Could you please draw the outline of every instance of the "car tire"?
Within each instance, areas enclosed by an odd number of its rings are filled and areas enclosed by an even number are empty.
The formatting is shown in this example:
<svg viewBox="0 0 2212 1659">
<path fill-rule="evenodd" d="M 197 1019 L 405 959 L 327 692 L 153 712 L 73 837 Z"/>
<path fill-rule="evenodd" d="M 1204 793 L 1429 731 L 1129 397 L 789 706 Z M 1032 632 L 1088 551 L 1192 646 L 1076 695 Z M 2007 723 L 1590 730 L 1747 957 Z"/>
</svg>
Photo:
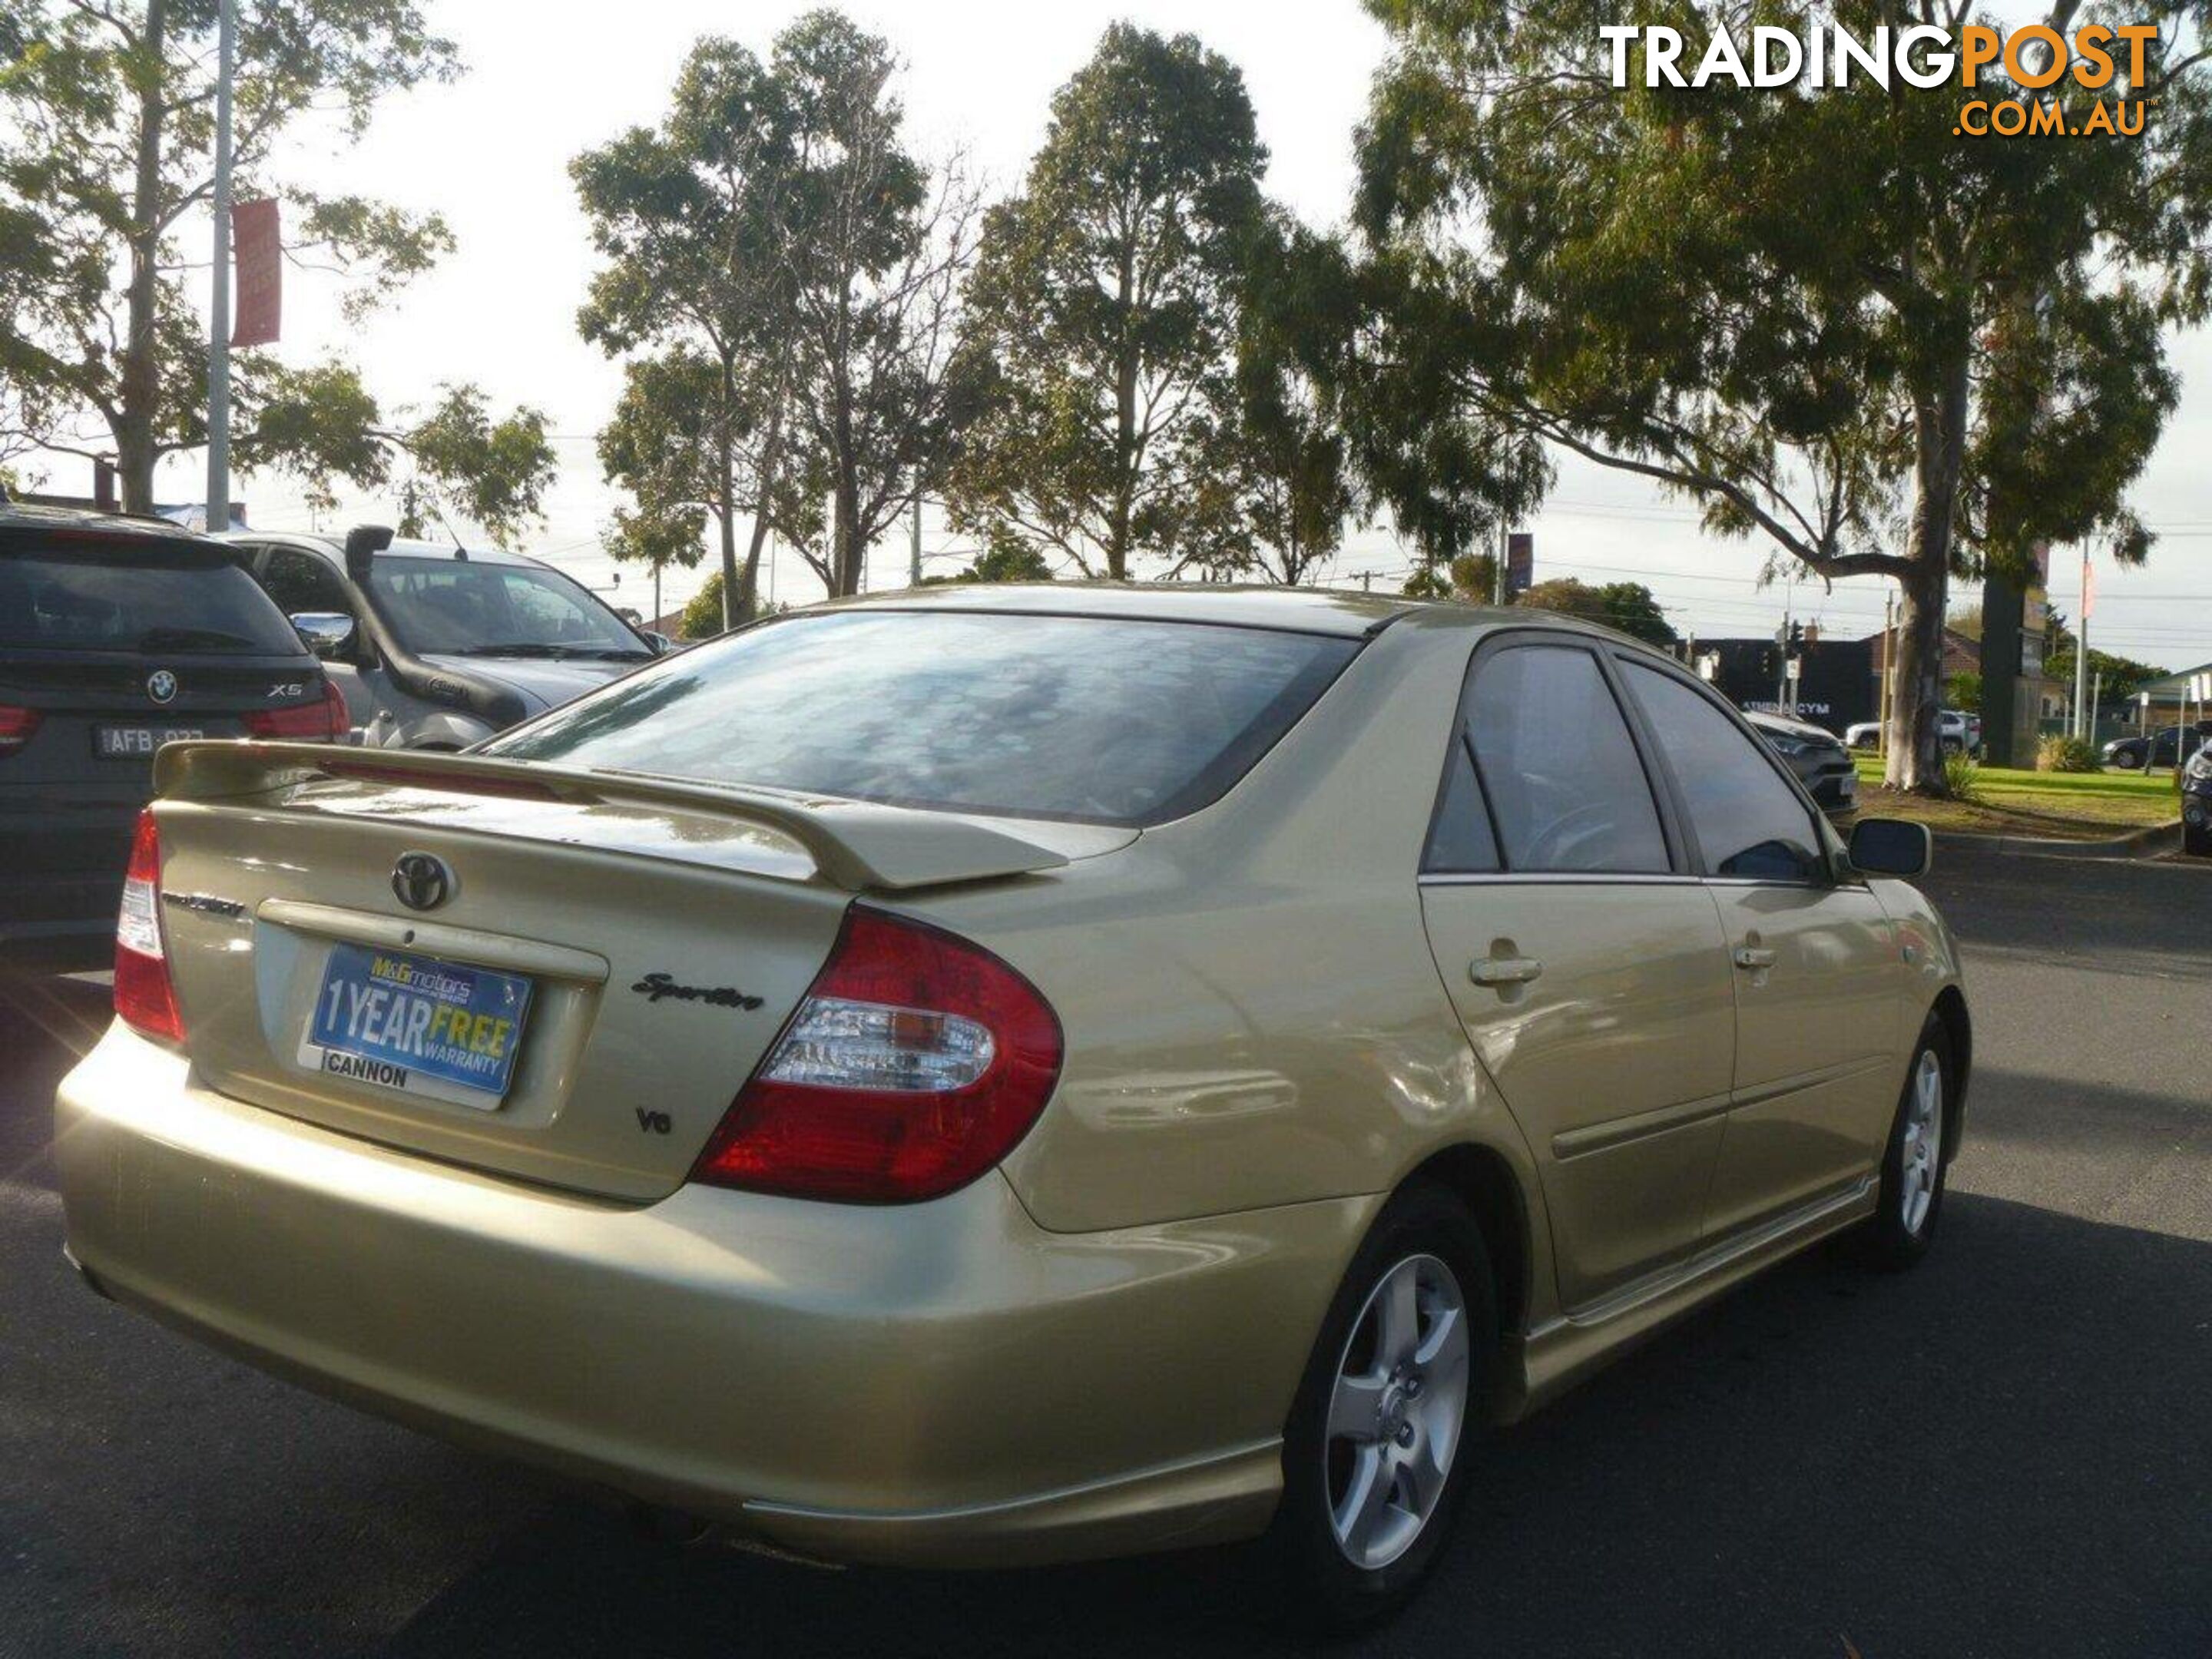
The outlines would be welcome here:
<svg viewBox="0 0 2212 1659">
<path fill-rule="evenodd" d="M 1882 1271 L 1899 1271 L 1915 1265 L 1928 1252 L 1937 1229 L 1945 1190 L 1957 1097 L 1949 1036 L 1940 1019 L 1930 1014 L 1916 1046 L 1881 1162 L 1876 1212 L 1861 1228 L 1862 1254 L 1869 1265 Z"/>
<path fill-rule="evenodd" d="M 1284 1492 L 1264 1547 L 1286 1596 L 1280 1604 L 1306 1626 L 1342 1633 L 1372 1626 L 1398 1613 L 1437 1561 L 1465 1494 L 1480 1442 L 1486 1437 L 1499 1349 L 1496 1290 L 1481 1231 L 1465 1206 L 1443 1187 L 1420 1181 L 1391 1198 L 1364 1240 L 1325 1317 L 1285 1426 Z M 1344 1433 L 1346 1418 L 1372 1405 L 1375 1427 Z M 1413 1325 L 1399 1297 L 1410 1293 Z M 1373 1503 L 1354 1501 L 1364 1492 L 1377 1494 Z"/>
<path fill-rule="evenodd" d="M 2184 825 L 2181 848 L 2186 855 L 2197 857 L 2212 857 L 2212 825 Z"/>
<path fill-rule="evenodd" d="M 2111 763 L 2120 770 L 2138 770 L 2142 765 L 2142 760 L 2131 751 L 2121 750 L 2112 757 Z"/>
</svg>

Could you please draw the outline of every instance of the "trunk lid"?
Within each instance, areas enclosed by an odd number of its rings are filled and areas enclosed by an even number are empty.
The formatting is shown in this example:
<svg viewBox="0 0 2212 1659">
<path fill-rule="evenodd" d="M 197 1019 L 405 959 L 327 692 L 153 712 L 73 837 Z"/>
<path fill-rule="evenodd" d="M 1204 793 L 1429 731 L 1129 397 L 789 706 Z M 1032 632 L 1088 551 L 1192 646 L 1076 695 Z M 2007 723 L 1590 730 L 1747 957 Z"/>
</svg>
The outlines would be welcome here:
<svg viewBox="0 0 2212 1659">
<path fill-rule="evenodd" d="M 1087 826 L 1032 826 L 1060 847 L 947 815 L 690 786 L 456 755 L 369 761 L 311 745 L 210 743 L 166 750 L 160 763 L 162 920 L 191 1059 L 204 1081 L 228 1095 L 341 1132 L 508 1176 L 643 1202 L 682 1183 L 711 1133 L 815 977 L 856 892 L 1046 870 L 1104 844 Z M 431 908 L 410 908 L 397 868 L 411 854 L 439 860 L 447 890 Z M 453 1081 L 451 1063 L 490 1066 L 476 1082 L 505 1083 L 503 1094 Z"/>
</svg>

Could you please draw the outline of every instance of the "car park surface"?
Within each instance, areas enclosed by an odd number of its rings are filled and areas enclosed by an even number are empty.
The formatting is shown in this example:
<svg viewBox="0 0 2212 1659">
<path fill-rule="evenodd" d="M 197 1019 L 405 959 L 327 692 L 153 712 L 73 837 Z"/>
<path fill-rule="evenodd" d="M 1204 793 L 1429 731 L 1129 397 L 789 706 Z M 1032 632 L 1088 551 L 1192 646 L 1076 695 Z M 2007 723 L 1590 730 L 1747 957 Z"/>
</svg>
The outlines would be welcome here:
<svg viewBox="0 0 2212 1659">
<path fill-rule="evenodd" d="M 462 749 L 651 659 L 665 642 L 641 633 L 573 580 L 543 562 L 498 550 L 393 539 L 363 526 L 344 538 L 240 532 L 224 538 L 252 574 L 311 638 L 351 708 L 360 741 L 372 748 Z"/>
<path fill-rule="evenodd" d="M 0 503 L 0 957 L 89 965 L 108 960 L 124 861 L 138 809 L 149 793 L 155 752 L 165 741 L 246 736 L 327 740 L 344 735 L 348 718 L 341 696 L 284 617 L 232 562 L 227 548 L 163 521 Z"/>
<path fill-rule="evenodd" d="M 1862 823 L 1849 855 L 1774 754 L 1704 687 L 1648 648 L 1581 625 L 1345 597 L 1103 586 L 908 594 L 770 622 L 553 713 L 470 757 L 425 757 L 402 770 L 278 747 L 174 747 L 133 854 L 117 970 L 118 1026 L 63 1087 L 56 1111 L 73 1253 L 94 1288 L 335 1393 L 790 1547 L 841 1559 L 973 1565 L 1270 1536 L 1328 1617 L 1366 1617 L 1402 1601 L 1440 1548 L 1486 1419 L 1510 1420 L 1717 1290 L 1848 1226 L 1891 1267 L 1927 1249 L 1961 1129 L 1973 1045 L 1948 932 L 1900 875 L 1925 865 L 1924 830 Z M 581 1344 L 613 1375 L 583 1391 L 557 1357 Z M 392 1293 L 364 1301 L 319 1293 L 368 1270 Z M 125 1194 L 220 1194 L 182 1206 Z"/>
<path fill-rule="evenodd" d="M 2212 957 L 2196 919 L 2212 901 L 2212 864 L 2079 861 L 1945 852 L 1927 885 L 1961 935 L 1980 1020 L 1973 1132 L 1954 1171 L 1943 1248 L 1912 1275 L 1871 1279 L 1825 1251 L 1750 1283 L 1493 1442 L 1486 1479 L 1426 1595 L 1386 1632 L 1346 1652 L 1691 1656 L 1925 1659 L 2039 1652 L 2118 1659 L 2196 1659 L 2212 1642 L 2212 1580 L 2204 1545 L 2212 1449 L 2196 1433 L 2212 1333 L 2187 1310 L 2212 1304 L 2212 1105 L 2194 1041 Z M 1269 1589 L 1235 1552 L 1206 1552 L 1053 1570 L 953 1574 L 814 1567 L 652 1539 L 583 1489 L 373 1419 L 289 1386 L 85 1294 L 62 1258 L 48 1103 L 55 1081 L 108 1020 L 103 986 L 17 980 L 0 997 L 0 1265 L 9 1339 L 0 1345 L 1 1626 L 24 1654 L 317 1652 L 386 1656 L 941 1654 L 946 1628 L 976 1654 L 1268 1654 L 1310 1649 L 1270 1620 Z M 2112 1008 L 2129 1008 L 2136 1041 L 2110 1040 Z"/>
</svg>

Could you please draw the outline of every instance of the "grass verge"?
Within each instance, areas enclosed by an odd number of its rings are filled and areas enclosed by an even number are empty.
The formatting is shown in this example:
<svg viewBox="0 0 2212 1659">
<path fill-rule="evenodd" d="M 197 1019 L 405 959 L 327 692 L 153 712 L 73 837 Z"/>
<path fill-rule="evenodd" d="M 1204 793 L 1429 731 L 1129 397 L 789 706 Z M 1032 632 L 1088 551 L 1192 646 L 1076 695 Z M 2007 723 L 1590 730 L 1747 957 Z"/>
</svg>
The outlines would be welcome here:
<svg viewBox="0 0 2212 1659">
<path fill-rule="evenodd" d="M 2105 839 L 2174 820 L 2179 813 L 2172 775 L 2135 773 L 2055 774 L 1984 766 L 1978 772 L 1975 800 L 1931 800 L 1881 787 L 1882 763 L 1877 756 L 1863 752 L 1854 757 L 1861 784 L 1859 810 L 1863 815 L 1902 817 L 1924 823 L 1936 830 L 2062 839 Z"/>
</svg>

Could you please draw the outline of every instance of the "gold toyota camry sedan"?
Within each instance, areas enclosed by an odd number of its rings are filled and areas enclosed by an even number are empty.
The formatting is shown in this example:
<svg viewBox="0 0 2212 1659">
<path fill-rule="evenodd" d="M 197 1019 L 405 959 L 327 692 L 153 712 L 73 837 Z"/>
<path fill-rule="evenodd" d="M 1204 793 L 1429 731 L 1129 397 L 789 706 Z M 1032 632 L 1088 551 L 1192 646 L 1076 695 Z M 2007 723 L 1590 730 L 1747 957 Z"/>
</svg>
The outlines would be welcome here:
<svg viewBox="0 0 2212 1659">
<path fill-rule="evenodd" d="M 56 1129 L 71 1255 L 94 1289 L 306 1385 L 789 1550 L 826 1559 L 955 1565 L 1058 1559 L 1258 1536 L 1325 1616 L 1348 1624 L 1390 1610 L 1436 1560 L 1460 1501 L 1484 1480 L 1483 1439 L 1663 1322 L 1816 1240 L 1848 1231 L 1873 1262 L 1903 1267 L 1929 1248 L 1961 1129 L 1971 1038 L 1952 938 L 1908 878 L 1926 867 L 1924 830 L 1862 821 L 1847 847 L 1744 721 L 1671 660 L 1610 633 L 1527 614 L 1279 590 L 1047 586 L 951 587 L 811 609 L 664 659 L 464 755 L 377 756 L 283 744 L 188 743 L 162 750 L 119 917 L 113 1027 L 61 1087 Z"/>
</svg>

